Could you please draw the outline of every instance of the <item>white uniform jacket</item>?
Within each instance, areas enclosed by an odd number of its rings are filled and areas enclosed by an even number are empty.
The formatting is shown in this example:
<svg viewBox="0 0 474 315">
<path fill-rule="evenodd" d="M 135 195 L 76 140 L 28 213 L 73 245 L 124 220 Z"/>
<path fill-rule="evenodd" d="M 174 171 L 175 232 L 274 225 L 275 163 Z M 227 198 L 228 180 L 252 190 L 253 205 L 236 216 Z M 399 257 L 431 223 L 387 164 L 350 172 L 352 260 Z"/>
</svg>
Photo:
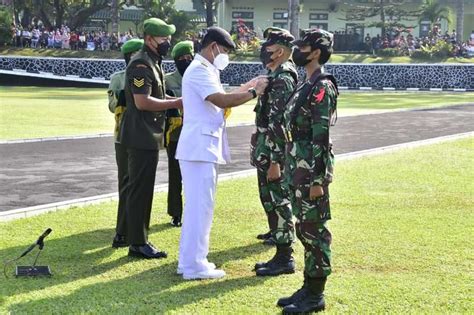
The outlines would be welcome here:
<svg viewBox="0 0 474 315">
<path fill-rule="evenodd" d="M 220 164 L 225 164 L 230 161 L 230 155 L 225 127 L 224 110 L 205 100 L 210 95 L 224 91 L 220 81 L 220 74 L 218 69 L 198 53 L 187 69 L 183 77 L 182 84 L 183 110 L 183 127 L 179 139 L 176 156 L 177 160 L 208 162 Z"/>
</svg>

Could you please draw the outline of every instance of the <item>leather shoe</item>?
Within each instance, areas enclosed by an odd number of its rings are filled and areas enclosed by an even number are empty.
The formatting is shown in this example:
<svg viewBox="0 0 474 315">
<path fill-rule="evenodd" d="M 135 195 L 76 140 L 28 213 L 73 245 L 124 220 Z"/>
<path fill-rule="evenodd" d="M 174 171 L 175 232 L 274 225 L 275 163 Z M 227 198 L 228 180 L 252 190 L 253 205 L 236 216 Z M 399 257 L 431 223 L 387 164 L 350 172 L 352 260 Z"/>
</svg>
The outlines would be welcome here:
<svg viewBox="0 0 474 315">
<path fill-rule="evenodd" d="M 128 244 L 124 235 L 116 234 L 113 240 L 112 244 L 112 248 L 119 248 L 128 246 Z"/>
<path fill-rule="evenodd" d="M 224 277 L 226 275 L 225 271 L 217 269 L 212 270 L 208 269 L 200 272 L 187 274 L 183 274 L 183 279 L 187 280 L 208 279 L 215 279 Z"/>
<path fill-rule="evenodd" d="M 164 258 L 168 257 L 166 252 L 157 250 L 151 243 L 148 243 L 144 245 L 130 245 L 129 248 L 128 256 L 143 258 L 148 259 L 157 259 Z"/>
<path fill-rule="evenodd" d="M 177 216 L 173 216 L 175 217 L 172 217 L 170 224 L 175 227 L 180 227 L 182 226 L 181 217 Z"/>
</svg>

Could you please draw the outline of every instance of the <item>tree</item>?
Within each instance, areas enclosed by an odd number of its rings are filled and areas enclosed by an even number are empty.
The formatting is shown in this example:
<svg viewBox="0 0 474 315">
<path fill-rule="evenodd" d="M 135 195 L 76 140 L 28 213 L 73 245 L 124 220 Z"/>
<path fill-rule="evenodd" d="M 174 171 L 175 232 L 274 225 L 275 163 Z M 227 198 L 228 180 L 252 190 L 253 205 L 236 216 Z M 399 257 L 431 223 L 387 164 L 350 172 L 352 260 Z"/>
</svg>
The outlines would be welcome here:
<svg viewBox="0 0 474 315">
<path fill-rule="evenodd" d="M 430 21 L 430 29 L 432 29 L 434 25 L 442 20 L 447 20 L 448 24 L 451 23 L 451 11 L 449 7 L 441 5 L 437 0 L 425 0 L 421 7 L 419 21 Z"/>
<path fill-rule="evenodd" d="M 114 33 L 118 34 L 119 30 L 119 0 L 111 0 L 111 25 L 112 33 Z"/>
<path fill-rule="evenodd" d="M 143 2 L 143 7 L 146 8 L 146 17 L 157 17 L 163 20 L 176 26 L 176 32 L 173 36 L 173 41 L 176 41 L 184 39 L 186 31 L 192 29 L 193 27 L 190 21 L 190 17 L 186 13 L 175 10 L 175 0 L 148 0 L 145 2 Z"/>
<path fill-rule="evenodd" d="M 371 5 L 359 5 L 346 11 L 346 18 L 343 20 L 352 21 L 361 21 L 358 25 L 365 27 L 376 27 L 381 29 L 382 37 L 384 36 L 388 30 L 400 29 L 405 30 L 413 28 L 415 25 L 407 25 L 400 22 L 402 19 L 407 20 L 414 19 L 419 14 L 419 10 L 413 11 L 409 11 L 405 10 L 399 5 L 390 4 L 388 0 L 381 0 Z M 368 18 L 373 18 L 375 17 L 379 17 L 379 21 L 371 22 L 361 22 Z"/>
<path fill-rule="evenodd" d="M 89 18 L 92 15 L 98 11 L 108 7 L 109 5 L 107 0 L 92 0 L 88 1 L 80 0 L 15 0 L 15 15 L 17 20 L 21 11 L 23 14 L 21 24 L 25 26 L 29 25 L 33 22 L 36 24 L 40 19 L 47 28 L 59 27 L 64 24 L 66 24 L 73 30 L 74 30 L 83 25 Z"/>
<path fill-rule="evenodd" d="M 207 27 L 210 27 L 214 25 L 214 12 L 217 10 L 218 4 L 221 1 L 219 0 L 201 0 L 204 7 L 206 11 L 206 21 Z"/>
<path fill-rule="evenodd" d="M 457 0 L 456 3 L 456 25 L 457 41 L 461 42 L 463 41 L 464 25 L 464 0 Z"/>
<path fill-rule="evenodd" d="M 6 7 L 4 8 L 0 6 L 0 46 L 2 46 L 5 44 L 9 44 L 12 40 L 11 34 L 11 30 L 10 28 L 13 21 L 13 16 L 10 8 Z"/>
<path fill-rule="evenodd" d="M 299 38 L 299 17 L 300 5 L 299 0 L 289 0 L 288 3 L 289 15 L 288 13 L 289 19 L 289 28 L 290 32 L 295 38 Z"/>
</svg>

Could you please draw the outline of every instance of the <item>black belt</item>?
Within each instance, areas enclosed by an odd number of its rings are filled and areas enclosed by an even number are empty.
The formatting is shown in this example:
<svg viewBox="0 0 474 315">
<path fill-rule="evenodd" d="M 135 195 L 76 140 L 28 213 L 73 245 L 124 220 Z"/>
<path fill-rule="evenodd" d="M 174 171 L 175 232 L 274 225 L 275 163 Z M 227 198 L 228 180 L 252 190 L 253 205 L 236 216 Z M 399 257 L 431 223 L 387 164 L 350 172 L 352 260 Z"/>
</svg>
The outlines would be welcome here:
<svg viewBox="0 0 474 315">
<path fill-rule="evenodd" d="M 287 142 L 302 141 L 312 141 L 319 144 L 326 144 L 326 137 L 325 135 L 321 135 L 316 138 L 313 138 L 312 131 L 311 129 L 294 129 L 290 131 L 287 131 L 286 134 Z"/>
</svg>

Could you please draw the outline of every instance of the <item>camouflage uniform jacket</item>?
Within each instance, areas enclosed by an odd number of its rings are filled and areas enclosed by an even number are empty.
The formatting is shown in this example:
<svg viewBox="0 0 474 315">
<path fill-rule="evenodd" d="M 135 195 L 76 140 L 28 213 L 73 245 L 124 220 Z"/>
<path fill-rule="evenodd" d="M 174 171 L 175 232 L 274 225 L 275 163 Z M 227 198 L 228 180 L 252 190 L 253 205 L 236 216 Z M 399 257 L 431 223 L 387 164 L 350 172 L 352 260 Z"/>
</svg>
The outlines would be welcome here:
<svg viewBox="0 0 474 315">
<path fill-rule="evenodd" d="M 290 99 L 285 116 L 285 130 L 289 138 L 286 149 L 288 177 L 292 186 L 304 188 L 301 190 L 309 193 L 309 187 L 316 185 L 328 185 L 332 180 L 332 173 L 334 162 L 334 157 L 329 138 L 329 128 L 335 116 L 338 92 L 336 84 L 326 78 L 318 80 L 320 72 L 316 71 L 310 79 L 299 85 L 295 93 Z"/>
<path fill-rule="evenodd" d="M 261 169 L 265 169 L 269 167 L 270 162 L 282 163 L 284 159 L 285 149 L 285 137 L 283 125 L 283 116 L 286 108 L 286 104 L 289 98 L 295 90 L 297 79 L 297 72 L 292 62 L 287 61 L 281 65 L 273 72 L 268 73 L 271 82 L 264 95 L 260 97 L 254 110 L 256 113 L 256 122 L 257 132 L 253 136 L 251 164 Z"/>
</svg>

